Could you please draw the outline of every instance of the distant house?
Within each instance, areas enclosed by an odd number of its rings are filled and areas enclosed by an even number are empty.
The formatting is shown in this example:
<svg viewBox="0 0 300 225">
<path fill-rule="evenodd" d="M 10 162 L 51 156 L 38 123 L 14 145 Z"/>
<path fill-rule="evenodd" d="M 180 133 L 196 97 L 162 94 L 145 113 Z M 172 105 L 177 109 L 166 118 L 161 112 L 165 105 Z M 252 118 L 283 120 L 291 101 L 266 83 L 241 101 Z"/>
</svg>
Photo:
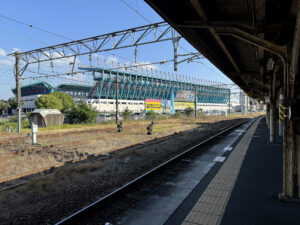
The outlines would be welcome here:
<svg viewBox="0 0 300 225">
<path fill-rule="evenodd" d="M 30 114 L 28 118 L 30 122 L 30 123 L 34 123 L 38 125 L 40 127 L 45 127 L 58 125 L 62 125 L 64 120 L 64 116 L 59 110 L 55 109 L 36 109 Z"/>
</svg>

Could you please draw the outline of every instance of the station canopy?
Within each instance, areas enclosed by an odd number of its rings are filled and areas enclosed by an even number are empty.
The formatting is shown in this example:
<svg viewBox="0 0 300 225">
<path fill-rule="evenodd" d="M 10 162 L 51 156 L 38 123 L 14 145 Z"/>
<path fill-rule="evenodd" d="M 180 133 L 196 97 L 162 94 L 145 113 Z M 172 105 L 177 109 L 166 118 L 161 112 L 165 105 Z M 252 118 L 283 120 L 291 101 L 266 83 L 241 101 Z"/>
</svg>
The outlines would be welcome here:
<svg viewBox="0 0 300 225">
<path fill-rule="evenodd" d="M 262 99 L 268 91 L 268 83 L 272 76 L 271 72 L 273 67 L 277 64 L 282 65 L 282 61 L 278 55 L 283 55 L 284 59 L 286 52 L 284 46 L 291 41 L 294 33 L 297 0 L 251 0 L 247 1 L 241 0 L 211 0 L 207 1 L 193 0 L 177 1 L 171 0 L 145 0 L 155 11 L 169 23 L 191 44 L 212 63 L 238 85 L 248 94 Z M 278 72 L 277 80 L 283 80 L 283 72 L 281 66 Z"/>
</svg>

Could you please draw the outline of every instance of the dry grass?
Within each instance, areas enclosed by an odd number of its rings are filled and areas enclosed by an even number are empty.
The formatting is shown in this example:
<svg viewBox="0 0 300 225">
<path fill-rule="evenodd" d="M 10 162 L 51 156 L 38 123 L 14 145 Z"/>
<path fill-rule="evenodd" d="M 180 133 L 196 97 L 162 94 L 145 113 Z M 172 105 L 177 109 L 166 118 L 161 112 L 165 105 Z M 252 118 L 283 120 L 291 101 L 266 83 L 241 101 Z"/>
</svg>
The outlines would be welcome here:
<svg viewBox="0 0 300 225">
<path fill-rule="evenodd" d="M 0 171 L 0 179 L 3 178 L 16 175 L 46 167 L 54 166 L 70 160 L 75 160 L 84 159 L 89 155 L 97 155 L 110 152 L 115 150 L 151 140 L 155 138 L 159 138 L 183 131 L 189 130 L 199 126 L 199 124 L 210 123 L 237 118 L 244 118 L 246 115 L 231 115 L 227 117 L 215 116 L 201 116 L 196 119 L 192 118 L 171 119 L 159 120 L 154 122 L 153 136 L 146 135 L 146 128 L 151 121 L 129 121 L 123 123 L 123 131 L 120 133 L 117 132 L 116 125 L 112 124 L 107 124 L 67 128 L 56 130 L 40 130 L 38 140 L 41 145 L 33 146 L 26 144 L 26 138 L 15 141 L 16 134 L 10 134 L 11 139 L 6 139 L 5 144 L 1 145 L 1 138 L 0 141 L 0 156 L 1 160 Z M 251 117 L 258 116 L 252 114 L 246 117 Z M 7 136 L 1 137 L 7 138 Z"/>
<path fill-rule="evenodd" d="M 236 124 L 242 120 L 226 121 L 205 125 L 203 123 L 208 123 L 213 121 L 213 118 L 202 118 L 202 125 L 199 124 L 200 119 L 196 121 L 190 118 L 178 120 L 157 121 L 155 125 L 155 132 L 154 137 L 164 136 L 175 133 L 173 132 L 188 129 L 184 132 L 175 135 L 162 142 L 159 142 L 136 149 L 130 148 L 119 151 L 115 151 L 103 159 L 103 157 L 94 157 L 74 163 L 67 163 L 60 167 L 54 170 L 47 176 L 30 179 L 30 182 L 22 186 L 3 192 L 0 197 L 0 216 L 1 224 L 52 224 L 60 218 L 63 218 L 80 208 L 85 206 L 90 203 L 121 186 L 152 168 L 169 159 L 183 150 L 214 134 L 219 132 L 226 127 Z M 88 136 L 86 133 L 70 131 L 61 136 L 45 137 L 44 141 L 55 140 L 60 142 L 51 146 L 43 146 L 29 149 L 15 155 L 34 156 L 35 159 L 48 158 L 48 162 L 56 156 L 62 160 L 74 157 L 84 151 L 97 152 L 113 151 L 113 150 L 133 143 L 154 138 L 147 135 L 145 127 L 150 122 L 141 121 L 125 123 L 127 129 L 121 133 L 117 133 L 115 127 L 88 130 Z M 215 118 L 214 120 L 222 120 L 222 117 Z M 24 163 L 31 160 L 27 158 Z M 194 127 L 198 127 L 195 129 L 189 129 Z"/>
</svg>

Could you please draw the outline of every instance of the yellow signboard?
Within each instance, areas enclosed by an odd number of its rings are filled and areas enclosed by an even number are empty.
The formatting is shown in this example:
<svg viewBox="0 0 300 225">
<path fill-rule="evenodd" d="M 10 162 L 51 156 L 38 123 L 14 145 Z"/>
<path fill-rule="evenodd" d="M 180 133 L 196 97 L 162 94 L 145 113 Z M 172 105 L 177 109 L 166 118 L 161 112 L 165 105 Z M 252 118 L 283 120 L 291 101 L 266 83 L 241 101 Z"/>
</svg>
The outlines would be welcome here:
<svg viewBox="0 0 300 225">
<path fill-rule="evenodd" d="M 152 102 L 146 101 L 146 110 L 161 110 L 161 102 L 159 101 L 150 101 Z"/>
<path fill-rule="evenodd" d="M 195 108 L 195 104 L 192 102 L 175 102 L 174 105 L 175 105 L 175 109 L 178 110 L 182 110 L 186 108 Z"/>
</svg>

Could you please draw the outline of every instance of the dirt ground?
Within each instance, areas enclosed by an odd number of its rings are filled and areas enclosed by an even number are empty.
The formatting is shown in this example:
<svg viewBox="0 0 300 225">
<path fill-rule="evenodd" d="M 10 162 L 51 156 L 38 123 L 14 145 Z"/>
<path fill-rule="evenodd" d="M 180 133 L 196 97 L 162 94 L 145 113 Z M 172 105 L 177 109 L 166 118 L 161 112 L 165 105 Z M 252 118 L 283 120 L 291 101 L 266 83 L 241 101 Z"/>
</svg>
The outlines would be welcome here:
<svg viewBox="0 0 300 225">
<path fill-rule="evenodd" d="M 216 122 L 226 119 L 227 121 L 231 117 L 211 116 L 200 117 L 196 120 L 192 118 L 174 119 L 161 120 L 155 121 L 153 135 L 146 135 L 146 128 L 150 122 L 148 121 L 134 121 L 124 122 L 122 132 L 118 133 L 115 125 L 110 124 L 81 128 L 58 130 L 45 131 L 39 132 L 37 140 L 41 145 L 33 146 L 27 144 L 26 132 L 22 135 L 2 133 L 0 137 L 0 158 L 1 162 L 0 169 L 0 183 L 12 179 L 47 169 L 53 166 L 60 166 L 69 161 L 85 160 L 87 156 L 104 154 L 115 150 L 151 140 L 194 128 L 200 123 L 202 124 Z"/>
<path fill-rule="evenodd" d="M 149 122 L 142 121 L 125 124 L 122 134 L 117 133 L 114 126 L 90 129 L 83 132 L 64 131 L 51 137 L 56 140 L 54 145 L 48 138 L 51 134 L 46 135 L 39 150 L 31 147 L 27 149 L 23 148 L 11 154 L 12 160 L 14 153 L 23 157 L 34 157 L 40 160 L 51 156 L 53 164 L 68 159 L 74 159 L 93 154 L 84 160 L 70 162 L 56 169 L 47 176 L 33 179 L 28 183 L 19 187 L 1 192 L 0 199 L 0 218 L 1 224 L 51 224 L 92 202 L 152 168 L 158 165 L 192 145 L 224 129 L 238 123 L 243 119 L 226 120 L 222 117 L 216 122 L 208 121 L 202 122 L 191 120 L 179 120 L 159 121 L 155 123 L 154 135 L 151 137 L 146 135 L 146 126 Z M 137 148 L 127 148 L 117 151 L 113 150 L 156 138 L 170 135 L 174 135 L 163 141 Z M 55 154 L 60 156 L 55 158 Z"/>
</svg>

